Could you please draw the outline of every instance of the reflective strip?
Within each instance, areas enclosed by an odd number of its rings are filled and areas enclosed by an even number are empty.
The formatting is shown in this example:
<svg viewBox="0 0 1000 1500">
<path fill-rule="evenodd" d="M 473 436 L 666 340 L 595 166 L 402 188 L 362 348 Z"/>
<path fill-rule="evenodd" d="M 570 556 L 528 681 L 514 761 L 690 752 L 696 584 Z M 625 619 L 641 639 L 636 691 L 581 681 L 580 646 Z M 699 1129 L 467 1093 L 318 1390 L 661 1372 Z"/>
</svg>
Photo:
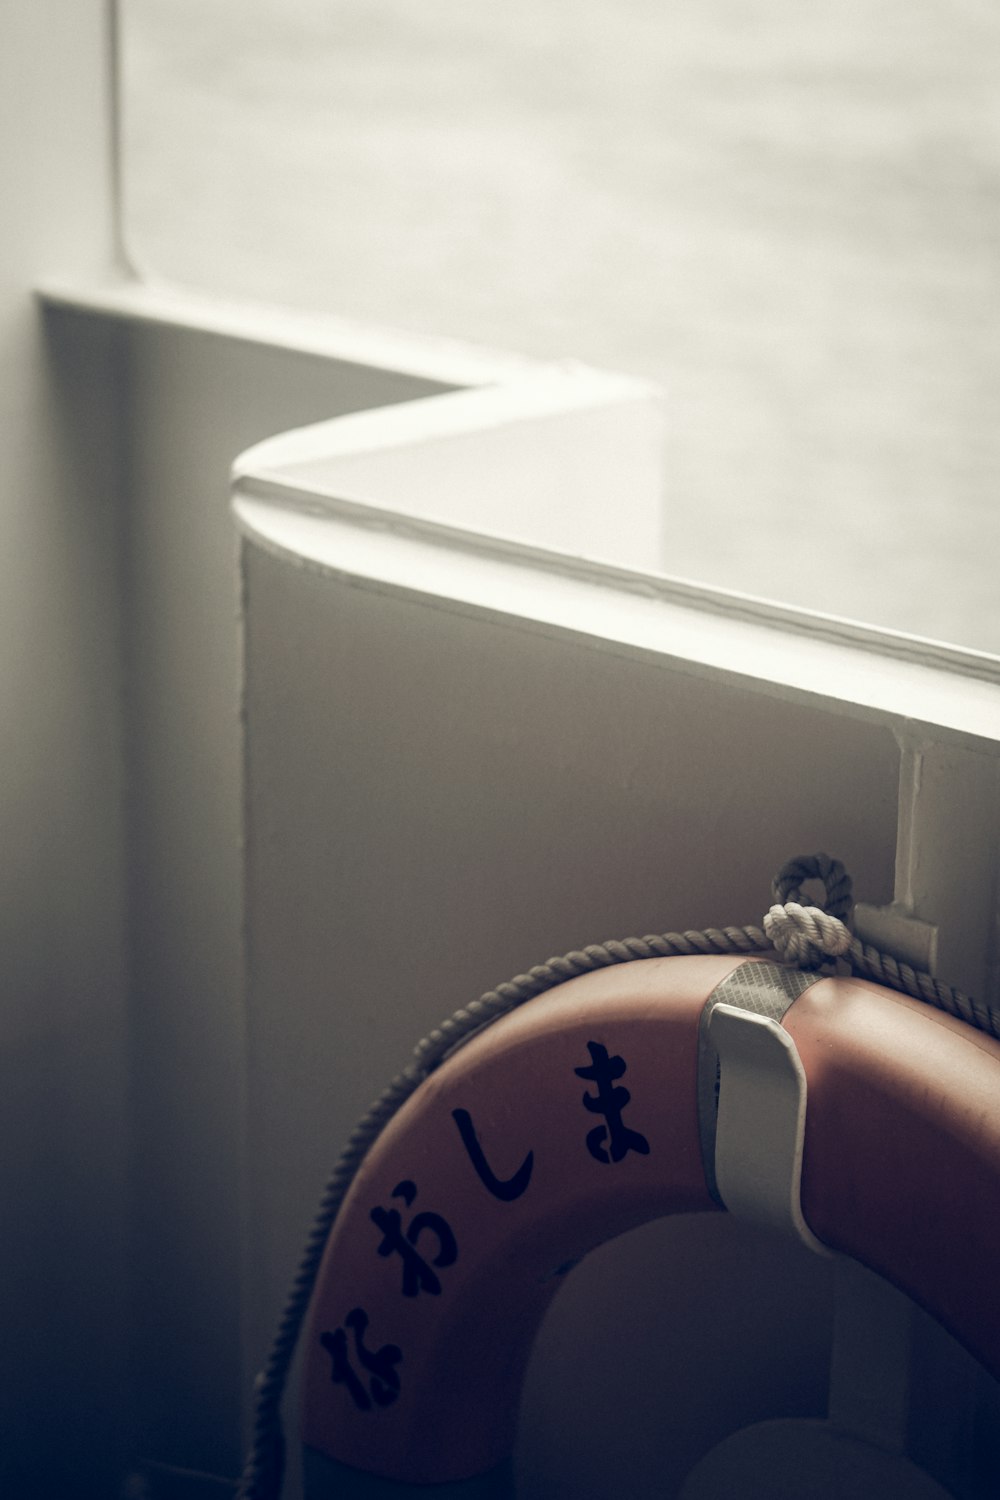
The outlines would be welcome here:
<svg viewBox="0 0 1000 1500">
<path fill-rule="evenodd" d="M 714 1199 L 723 1206 L 717 1184 L 715 1168 L 715 1150 L 720 1078 L 719 1054 L 710 1039 L 708 1023 L 714 1006 L 721 1003 L 757 1014 L 778 1022 L 801 994 L 824 976 L 818 972 L 785 967 L 771 962 L 746 961 L 737 968 L 711 993 L 702 1009 L 699 1028 L 697 1090 L 700 1144 L 706 1184 Z"/>
</svg>

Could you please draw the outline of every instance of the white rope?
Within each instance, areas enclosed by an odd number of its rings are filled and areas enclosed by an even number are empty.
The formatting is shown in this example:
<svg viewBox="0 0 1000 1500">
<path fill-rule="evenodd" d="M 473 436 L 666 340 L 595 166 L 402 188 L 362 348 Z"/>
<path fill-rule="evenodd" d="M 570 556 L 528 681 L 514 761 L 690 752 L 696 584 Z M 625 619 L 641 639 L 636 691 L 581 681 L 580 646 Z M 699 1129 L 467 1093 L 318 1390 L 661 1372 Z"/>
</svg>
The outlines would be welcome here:
<svg viewBox="0 0 1000 1500">
<path fill-rule="evenodd" d="M 773 904 L 763 919 L 764 932 L 782 962 L 805 969 L 816 968 L 828 960 L 837 958 L 847 953 L 852 943 L 851 933 L 843 922 L 819 908 L 790 901 L 783 904 Z"/>
</svg>

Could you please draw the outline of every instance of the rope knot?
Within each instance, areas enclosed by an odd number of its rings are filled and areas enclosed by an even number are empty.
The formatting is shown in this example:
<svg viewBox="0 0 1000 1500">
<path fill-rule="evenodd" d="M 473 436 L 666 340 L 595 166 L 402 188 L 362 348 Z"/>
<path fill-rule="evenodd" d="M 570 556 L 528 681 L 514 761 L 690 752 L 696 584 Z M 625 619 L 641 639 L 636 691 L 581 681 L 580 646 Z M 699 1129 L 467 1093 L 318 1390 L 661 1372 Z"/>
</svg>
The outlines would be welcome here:
<svg viewBox="0 0 1000 1500">
<path fill-rule="evenodd" d="M 827 960 L 839 957 L 848 951 L 851 943 L 851 933 L 841 920 L 816 907 L 790 902 L 773 905 L 763 919 L 764 932 L 782 961 L 806 969 L 818 967 Z"/>
</svg>

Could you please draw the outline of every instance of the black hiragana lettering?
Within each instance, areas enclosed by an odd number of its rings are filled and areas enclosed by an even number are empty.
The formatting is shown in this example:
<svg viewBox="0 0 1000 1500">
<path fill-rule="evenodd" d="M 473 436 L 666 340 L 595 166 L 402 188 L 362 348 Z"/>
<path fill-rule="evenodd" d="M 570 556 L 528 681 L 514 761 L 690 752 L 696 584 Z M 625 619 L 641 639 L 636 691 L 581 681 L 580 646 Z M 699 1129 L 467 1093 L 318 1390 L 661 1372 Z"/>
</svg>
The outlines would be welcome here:
<svg viewBox="0 0 1000 1500">
<path fill-rule="evenodd" d="M 370 1217 L 383 1234 L 377 1253 L 385 1258 L 394 1253 L 400 1255 L 404 1265 L 402 1291 L 404 1296 L 415 1297 L 423 1290 L 433 1295 L 441 1294 L 441 1282 L 431 1267 L 444 1268 L 456 1262 L 458 1252 L 456 1239 L 447 1221 L 440 1214 L 424 1211 L 414 1216 L 404 1234 L 399 1209 L 376 1207 L 370 1211 Z M 434 1234 L 438 1242 L 437 1252 L 429 1264 L 416 1250 L 416 1243 L 425 1230 Z M 402 1199 L 408 1208 L 412 1206 L 417 1193 L 416 1184 L 408 1179 L 397 1184 L 390 1196 Z"/>
<path fill-rule="evenodd" d="M 586 1137 L 587 1149 L 597 1161 L 607 1164 L 620 1162 L 629 1151 L 647 1155 L 650 1149 L 647 1139 L 641 1134 L 624 1125 L 620 1116 L 632 1097 L 625 1087 L 615 1087 L 613 1082 L 626 1072 L 626 1064 L 621 1056 L 610 1057 L 606 1048 L 598 1042 L 587 1041 L 592 1063 L 589 1067 L 575 1069 L 576 1076 L 596 1082 L 597 1094 L 584 1093 L 581 1100 L 589 1112 L 605 1115 L 606 1123 L 591 1130 Z"/>
<path fill-rule="evenodd" d="M 495 1174 L 489 1164 L 475 1130 L 471 1115 L 466 1109 L 456 1109 L 451 1112 L 463 1144 L 479 1179 L 492 1195 L 503 1202 L 511 1202 L 523 1195 L 529 1185 L 533 1168 L 533 1151 L 529 1151 L 519 1167 L 510 1178 L 502 1179 Z"/>
<path fill-rule="evenodd" d="M 369 1322 L 368 1315 L 358 1306 L 347 1315 L 345 1322 L 353 1335 L 355 1357 L 369 1378 L 367 1391 L 351 1364 L 344 1328 L 339 1327 L 333 1332 L 324 1332 L 319 1340 L 331 1357 L 331 1382 L 346 1386 L 356 1406 L 364 1412 L 372 1409 L 372 1399 L 378 1406 L 385 1407 L 397 1400 L 400 1390 L 400 1377 L 396 1367 L 402 1359 L 402 1351 L 395 1344 L 386 1344 L 374 1351 L 367 1348 L 364 1341 Z"/>
</svg>

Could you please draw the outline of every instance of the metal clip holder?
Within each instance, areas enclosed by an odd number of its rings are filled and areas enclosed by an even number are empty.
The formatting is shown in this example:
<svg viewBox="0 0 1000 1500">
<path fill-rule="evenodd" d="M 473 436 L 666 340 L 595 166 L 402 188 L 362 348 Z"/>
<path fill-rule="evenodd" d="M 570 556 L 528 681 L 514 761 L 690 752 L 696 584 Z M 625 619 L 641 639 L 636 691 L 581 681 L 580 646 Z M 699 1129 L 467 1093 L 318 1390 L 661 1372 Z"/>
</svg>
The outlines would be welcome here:
<svg viewBox="0 0 1000 1500">
<path fill-rule="evenodd" d="M 727 1209 L 748 1222 L 793 1234 L 811 1251 L 827 1257 L 831 1252 L 811 1233 L 801 1213 L 800 1191 L 807 1094 L 806 1076 L 792 1038 L 774 1019 L 723 1003 L 715 1005 L 709 1019 L 709 1038 L 719 1058 L 720 1071 L 715 1140 L 715 1175 L 719 1194 Z"/>
</svg>

